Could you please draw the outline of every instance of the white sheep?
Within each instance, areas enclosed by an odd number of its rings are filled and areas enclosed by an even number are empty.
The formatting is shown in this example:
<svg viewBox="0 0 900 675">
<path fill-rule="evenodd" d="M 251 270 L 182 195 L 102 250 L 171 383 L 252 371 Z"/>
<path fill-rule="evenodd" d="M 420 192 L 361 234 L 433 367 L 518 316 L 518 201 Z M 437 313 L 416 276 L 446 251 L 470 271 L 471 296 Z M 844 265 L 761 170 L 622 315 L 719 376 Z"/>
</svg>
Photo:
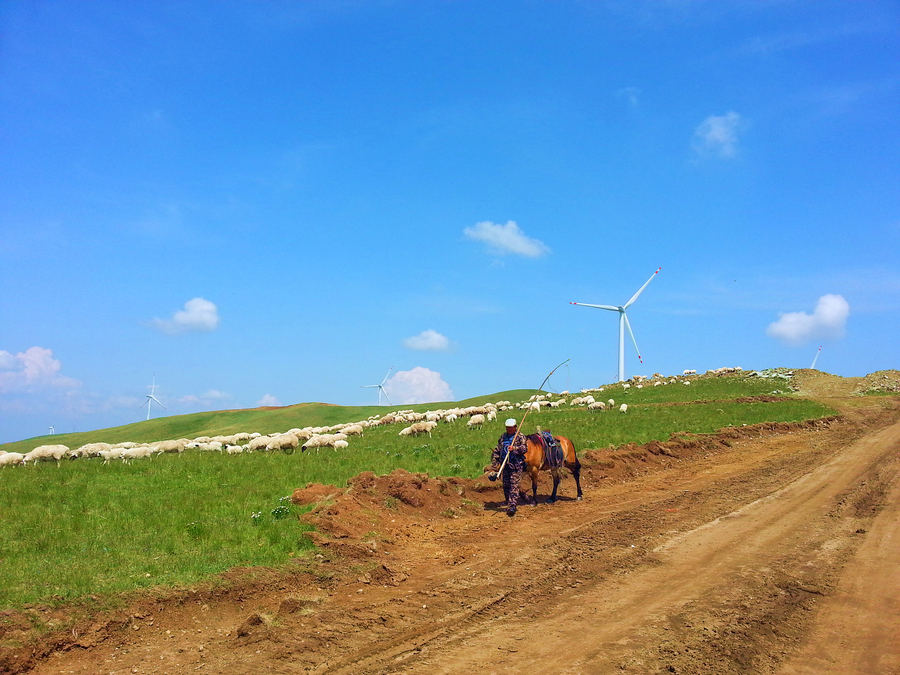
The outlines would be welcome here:
<svg viewBox="0 0 900 675">
<path fill-rule="evenodd" d="M 0 467 L 23 465 L 25 454 L 14 452 L 6 452 L 0 456 Z"/>
<path fill-rule="evenodd" d="M 69 448 L 64 445 L 43 445 L 36 448 L 24 455 L 23 463 L 55 460 L 58 465 L 62 458 L 68 454 Z"/>
<path fill-rule="evenodd" d="M 458 416 L 456 414 L 452 413 L 444 417 L 444 421 L 449 424 L 454 422 L 458 420 Z"/>
<path fill-rule="evenodd" d="M 358 424 L 354 424 L 343 428 L 341 432 L 349 436 L 363 436 L 364 431 L 363 427 Z"/>
<path fill-rule="evenodd" d="M 595 402 L 588 405 L 588 410 L 594 411 L 601 410 L 605 410 L 606 406 L 603 402 Z"/>
<path fill-rule="evenodd" d="M 623 383 L 623 389 L 625 390 L 629 389 L 631 385 L 627 383 Z"/>
<path fill-rule="evenodd" d="M 481 428 L 485 421 L 485 416 L 482 414 L 476 414 L 471 417 L 467 423 L 467 428 L 472 429 L 477 428 L 475 427 Z"/>
<path fill-rule="evenodd" d="M 286 451 L 295 449 L 300 445 L 298 437 L 296 435 L 289 433 L 281 434 L 274 437 L 266 444 L 265 449 L 267 451 L 272 451 L 279 450 Z"/>
<path fill-rule="evenodd" d="M 152 449 L 148 446 L 135 446 L 135 447 L 124 449 L 121 453 L 120 458 L 127 463 L 134 459 L 140 459 L 150 457 L 152 458 Z"/>
<path fill-rule="evenodd" d="M 336 449 L 344 449 L 348 447 L 349 443 L 345 440 L 338 440 L 334 441 L 333 446 Z"/>
<path fill-rule="evenodd" d="M 101 450 L 98 454 L 98 456 L 103 458 L 103 464 L 108 464 L 111 460 L 116 459 L 121 459 L 122 454 L 127 448 L 119 447 L 114 447 L 107 450 Z"/>
<path fill-rule="evenodd" d="M 690 381 L 688 380 L 686 380 L 682 383 L 685 385 L 690 385 Z"/>
<path fill-rule="evenodd" d="M 610 398 L 607 402 L 607 405 L 611 408 L 615 406 L 615 403 L 614 399 Z"/>
<path fill-rule="evenodd" d="M 624 403 L 619 406 L 619 411 L 622 413 L 626 413 L 628 409 L 628 405 Z"/>
</svg>

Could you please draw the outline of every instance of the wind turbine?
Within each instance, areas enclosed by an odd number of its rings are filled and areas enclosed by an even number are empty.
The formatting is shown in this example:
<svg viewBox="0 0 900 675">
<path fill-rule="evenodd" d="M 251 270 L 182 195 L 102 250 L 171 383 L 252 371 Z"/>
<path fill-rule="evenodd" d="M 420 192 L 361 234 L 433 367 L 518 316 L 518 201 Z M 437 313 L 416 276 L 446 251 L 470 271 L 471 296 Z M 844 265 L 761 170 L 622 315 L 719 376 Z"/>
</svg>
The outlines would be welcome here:
<svg viewBox="0 0 900 675">
<path fill-rule="evenodd" d="M 817 351 L 811 366 L 810 369 L 815 369 L 816 362 L 820 352 L 821 352 L 822 348 L 821 346 L 820 346 Z"/>
<path fill-rule="evenodd" d="M 635 302 L 647 286 L 661 269 L 661 266 L 653 274 L 635 294 L 631 298 L 628 302 L 621 306 L 600 305 L 572 302 L 570 304 L 619 312 L 619 318 L 618 365 L 618 381 L 625 381 L 625 346 L 624 335 L 626 326 L 634 345 L 639 359 L 642 364 L 642 358 L 625 311 L 630 306 Z"/>
<path fill-rule="evenodd" d="M 53 435 L 55 432 L 55 430 L 53 426 L 50 426 L 48 427 L 50 431 L 50 435 Z"/>
<path fill-rule="evenodd" d="M 361 388 L 378 388 L 378 405 L 381 406 L 381 397 L 383 392 L 388 403 L 392 405 L 389 398 L 384 390 L 384 384 L 388 378 L 393 367 L 391 367 L 383 380 L 381 384 L 367 385 L 362 385 Z"/>
<path fill-rule="evenodd" d="M 150 394 L 146 395 L 147 401 L 138 408 L 140 408 L 146 405 L 148 409 L 147 412 L 147 421 L 150 417 L 151 401 L 155 402 L 159 405 L 164 409 L 166 409 L 164 405 L 154 396 L 155 384 L 155 376 L 154 376 Z"/>
</svg>

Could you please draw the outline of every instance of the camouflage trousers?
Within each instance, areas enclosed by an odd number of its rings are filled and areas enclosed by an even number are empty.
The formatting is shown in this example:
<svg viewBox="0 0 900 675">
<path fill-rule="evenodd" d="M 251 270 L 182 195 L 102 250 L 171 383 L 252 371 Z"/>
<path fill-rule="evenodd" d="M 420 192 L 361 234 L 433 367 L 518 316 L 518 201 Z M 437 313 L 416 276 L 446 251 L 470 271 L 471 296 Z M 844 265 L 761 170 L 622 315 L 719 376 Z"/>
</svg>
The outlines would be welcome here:
<svg viewBox="0 0 900 675">
<path fill-rule="evenodd" d="M 502 474 L 502 483 L 507 506 L 515 508 L 517 506 L 520 494 L 519 486 L 522 478 L 525 472 L 525 467 L 524 462 L 520 464 L 514 464 L 509 461 L 504 468 Z"/>
</svg>

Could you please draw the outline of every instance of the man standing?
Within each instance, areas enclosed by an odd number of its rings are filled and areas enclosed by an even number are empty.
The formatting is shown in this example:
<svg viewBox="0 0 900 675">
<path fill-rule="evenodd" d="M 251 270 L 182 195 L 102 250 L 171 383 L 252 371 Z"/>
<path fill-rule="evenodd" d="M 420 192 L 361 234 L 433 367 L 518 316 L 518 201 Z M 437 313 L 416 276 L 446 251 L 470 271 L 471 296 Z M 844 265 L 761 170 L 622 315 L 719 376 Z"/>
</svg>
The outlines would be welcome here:
<svg viewBox="0 0 900 675">
<path fill-rule="evenodd" d="M 507 514 L 511 516 L 515 515 L 519 496 L 519 485 L 525 469 L 525 456 L 527 449 L 526 438 L 517 431 L 517 422 L 513 417 L 505 421 L 506 432 L 501 435 L 492 454 L 491 472 L 488 477 L 493 481 L 497 479 L 497 473 L 508 453 L 508 459 L 503 468 L 502 477 L 504 493 L 507 507 Z"/>
</svg>

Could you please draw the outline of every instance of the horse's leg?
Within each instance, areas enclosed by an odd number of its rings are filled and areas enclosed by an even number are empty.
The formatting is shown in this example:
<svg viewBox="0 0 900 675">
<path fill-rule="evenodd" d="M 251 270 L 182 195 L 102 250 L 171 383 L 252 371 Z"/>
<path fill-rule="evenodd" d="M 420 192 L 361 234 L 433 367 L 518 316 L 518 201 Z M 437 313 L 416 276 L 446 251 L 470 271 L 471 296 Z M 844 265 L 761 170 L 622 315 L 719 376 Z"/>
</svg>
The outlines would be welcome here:
<svg viewBox="0 0 900 675">
<path fill-rule="evenodd" d="M 537 488 L 539 473 L 539 468 L 534 466 L 529 466 L 529 474 L 531 479 L 532 485 L 532 505 L 537 507 Z"/>
<path fill-rule="evenodd" d="M 560 481 L 559 471 L 558 468 L 552 468 L 550 469 L 553 481 L 553 488 L 551 496 L 547 499 L 548 503 L 554 503 L 557 499 L 557 492 Z"/>
<path fill-rule="evenodd" d="M 583 494 L 580 482 L 580 475 L 581 467 L 580 462 L 576 456 L 574 463 L 566 462 L 566 466 L 571 472 L 575 480 L 577 488 L 577 500 L 583 500 Z"/>
</svg>

